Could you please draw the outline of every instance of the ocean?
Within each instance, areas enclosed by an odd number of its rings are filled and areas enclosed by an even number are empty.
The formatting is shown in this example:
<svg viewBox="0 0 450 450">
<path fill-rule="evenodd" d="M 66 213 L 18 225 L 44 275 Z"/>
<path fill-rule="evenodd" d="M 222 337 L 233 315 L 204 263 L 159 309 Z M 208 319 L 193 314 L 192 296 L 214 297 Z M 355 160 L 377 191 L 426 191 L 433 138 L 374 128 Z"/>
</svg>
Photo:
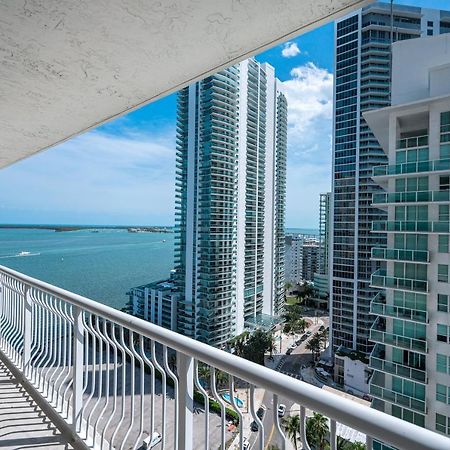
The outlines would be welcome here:
<svg viewBox="0 0 450 450">
<path fill-rule="evenodd" d="M 125 305 L 128 299 L 126 293 L 130 288 L 168 277 L 173 265 L 174 233 L 130 233 L 126 230 L 116 229 L 101 229 L 96 232 L 89 230 L 83 230 L 64 232 L 56 232 L 52 230 L 28 229 L 0 229 L 0 264 L 89 298 L 119 309 Z M 21 252 L 30 252 L 28 256 L 19 256 Z"/>
<path fill-rule="evenodd" d="M 83 230 L 56 232 L 52 230 L 36 229 L 0 229 L 0 264 L 89 298 L 119 309 L 125 306 L 128 299 L 126 293 L 130 288 L 166 278 L 173 267 L 174 245 L 174 233 L 130 233 L 126 230 L 114 229 Z M 317 234 L 317 230 L 297 228 L 285 231 L 309 234 Z M 30 252 L 26 256 L 21 252 Z"/>
</svg>

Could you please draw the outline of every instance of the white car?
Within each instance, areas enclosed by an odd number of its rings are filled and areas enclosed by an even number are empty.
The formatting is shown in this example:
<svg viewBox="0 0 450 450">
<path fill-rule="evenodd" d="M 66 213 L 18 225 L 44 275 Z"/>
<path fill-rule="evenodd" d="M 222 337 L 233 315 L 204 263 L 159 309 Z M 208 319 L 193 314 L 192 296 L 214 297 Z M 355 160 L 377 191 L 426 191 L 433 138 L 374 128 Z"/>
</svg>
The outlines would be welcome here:
<svg viewBox="0 0 450 450">
<path fill-rule="evenodd" d="M 161 434 L 157 432 L 155 432 L 151 435 L 153 436 L 148 436 L 143 442 L 143 448 L 145 449 L 149 449 L 154 448 L 157 444 L 161 442 L 162 438 Z"/>
<path fill-rule="evenodd" d="M 243 444 L 243 450 L 248 450 L 250 447 L 250 442 L 246 439 L 244 439 Z"/>
<path fill-rule="evenodd" d="M 283 417 L 285 414 L 286 410 L 286 406 L 284 404 L 280 404 L 278 407 L 278 417 Z"/>
</svg>

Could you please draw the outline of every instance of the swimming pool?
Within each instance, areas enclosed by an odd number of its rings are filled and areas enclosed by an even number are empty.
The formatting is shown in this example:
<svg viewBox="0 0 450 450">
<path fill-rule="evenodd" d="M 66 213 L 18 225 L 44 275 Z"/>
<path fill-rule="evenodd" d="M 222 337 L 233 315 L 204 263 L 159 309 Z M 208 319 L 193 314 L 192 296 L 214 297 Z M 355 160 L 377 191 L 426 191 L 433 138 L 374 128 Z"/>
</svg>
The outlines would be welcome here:
<svg viewBox="0 0 450 450">
<path fill-rule="evenodd" d="M 244 404 L 242 400 L 236 397 L 234 397 L 235 402 L 238 407 L 241 408 L 245 405 Z M 226 402 L 227 402 L 231 404 L 231 401 L 230 396 L 228 393 L 224 394 L 222 396 Z"/>
</svg>

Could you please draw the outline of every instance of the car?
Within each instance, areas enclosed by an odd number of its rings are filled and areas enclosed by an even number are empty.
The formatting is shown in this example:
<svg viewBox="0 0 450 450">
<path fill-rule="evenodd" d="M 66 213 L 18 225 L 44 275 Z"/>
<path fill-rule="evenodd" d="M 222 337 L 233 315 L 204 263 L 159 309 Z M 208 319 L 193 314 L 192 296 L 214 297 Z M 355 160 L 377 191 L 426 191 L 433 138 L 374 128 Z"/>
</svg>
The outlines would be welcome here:
<svg viewBox="0 0 450 450">
<path fill-rule="evenodd" d="M 307 334 L 303 334 L 301 338 L 300 339 L 301 342 L 303 342 L 308 338 Z"/>
<path fill-rule="evenodd" d="M 263 419 L 267 408 L 266 409 L 265 405 L 261 405 L 258 409 L 256 414 L 261 421 Z"/>
<path fill-rule="evenodd" d="M 143 444 L 143 448 L 145 449 L 149 449 L 153 448 L 158 444 L 161 442 L 162 438 L 161 434 L 157 432 L 153 432 L 152 436 L 148 436 L 148 437 L 144 439 Z"/>
<path fill-rule="evenodd" d="M 290 355 L 291 354 L 293 350 L 289 347 L 286 352 L 286 355 Z"/>
<path fill-rule="evenodd" d="M 243 450 L 248 450 L 250 447 L 250 442 L 245 438 L 243 442 Z"/>
<path fill-rule="evenodd" d="M 326 328 L 323 326 L 324 325 L 320 326 L 319 331 L 322 331 Z"/>
<path fill-rule="evenodd" d="M 289 348 L 293 350 L 296 349 L 297 345 L 294 343 L 292 344 L 291 344 Z"/>
<path fill-rule="evenodd" d="M 257 432 L 259 428 L 258 427 L 258 423 L 257 425 L 256 421 L 252 421 L 251 426 L 250 428 L 252 432 Z"/>
<path fill-rule="evenodd" d="M 280 404 L 278 407 L 278 417 L 283 417 L 285 414 L 286 410 L 286 406 L 284 404 Z"/>
<path fill-rule="evenodd" d="M 306 334 L 307 337 L 311 336 L 312 332 L 311 331 L 307 331 Z"/>
</svg>

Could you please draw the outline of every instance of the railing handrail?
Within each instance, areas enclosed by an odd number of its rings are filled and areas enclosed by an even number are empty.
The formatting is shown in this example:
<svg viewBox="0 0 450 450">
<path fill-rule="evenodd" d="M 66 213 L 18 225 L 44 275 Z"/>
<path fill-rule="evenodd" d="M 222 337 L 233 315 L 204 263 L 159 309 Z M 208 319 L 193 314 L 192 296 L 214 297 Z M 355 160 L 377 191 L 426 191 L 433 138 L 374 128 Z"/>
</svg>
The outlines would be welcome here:
<svg viewBox="0 0 450 450">
<path fill-rule="evenodd" d="M 450 442 L 446 437 L 355 402 L 346 400 L 339 396 L 252 362 L 184 336 L 87 298 L 0 265 L 0 271 L 17 279 L 30 286 L 55 296 L 75 306 L 114 322 L 133 331 L 192 357 L 285 398 L 289 398 L 300 405 L 323 414 L 335 420 L 392 445 L 410 450 L 439 450 L 448 446 Z"/>
</svg>

